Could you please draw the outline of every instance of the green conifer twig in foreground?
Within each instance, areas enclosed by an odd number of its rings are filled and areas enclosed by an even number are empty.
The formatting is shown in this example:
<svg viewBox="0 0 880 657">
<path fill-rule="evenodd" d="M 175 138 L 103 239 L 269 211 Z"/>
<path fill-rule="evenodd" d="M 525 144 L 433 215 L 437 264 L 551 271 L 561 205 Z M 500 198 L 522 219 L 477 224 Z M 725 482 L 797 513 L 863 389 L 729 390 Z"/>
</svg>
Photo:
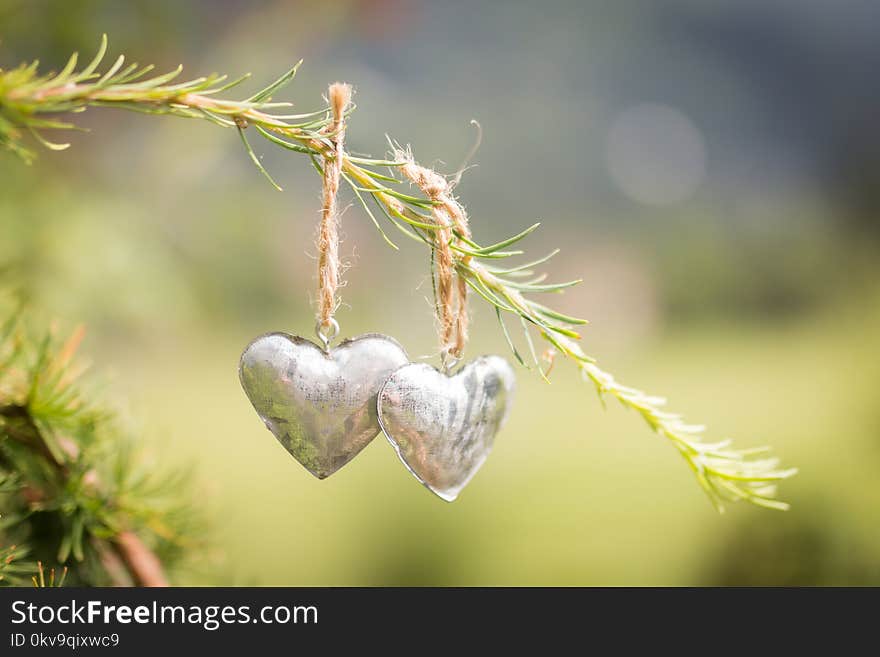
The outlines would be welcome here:
<svg viewBox="0 0 880 657">
<path fill-rule="evenodd" d="M 0 547 L 0 581 L 0 585 L 60 585 L 66 580 L 73 585 L 167 585 L 167 573 L 192 545 L 193 520 L 180 474 L 158 479 L 150 467 L 137 456 L 130 438 L 121 433 L 111 414 L 89 402 L 79 383 L 80 369 L 72 358 L 83 333 L 78 331 L 60 347 L 51 334 L 36 342 L 21 325 L 19 314 L 3 311 L 0 327 Z M 44 572 L 42 563 L 51 564 Z"/>
<path fill-rule="evenodd" d="M 62 150 L 70 144 L 52 143 L 43 133 L 74 128 L 73 124 L 52 117 L 96 106 L 116 107 L 140 112 L 203 119 L 237 131 L 251 159 L 276 188 L 281 189 L 261 165 L 246 136 L 247 127 L 279 147 L 308 156 L 319 173 L 322 159 L 334 157 L 329 108 L 306 114 L 283 114 L 289 103 L 273 102 L 271 97 L 294 78 L 298 64 L 263 90 L 239 102 L 215 97 L 241 83 L 247 76 L 227 83 L 225 76 L 213 75 L 173 84 L 181 69 L 147 79 L 152 66 L 125 65 L 122 55 L 102 74 L 97 72 L 106 51 L 106 36 L 96 57 L 82 70 L 76 71 L 77 58 L 74 54 L 61 72 L 39 75 L 37 62 L 0 73 L 0 144 L 29 161 L 34 155 L 22 142 L 25 132 L 50 150 Z M 793 475 L 796 469 L 780 469 L 777 459 L 763 457 L 767 449 L 734 449 L 728 440 L 708 444 L 701 439 L 704 427 L 686 424 L 679 415 L 664 410 L 665 400 L 620 384 L 580 348 L 577 327 L 587 321 L 564 315 L 530 298 L 532 294 L 558 292 L 580 281 L 548 284 L 531 271 L 554 254 L 523 265 L 504 266 L 499 263 L 524 252 L 510 248 L 533 231 L 537 224 L 508 239 L 490 246 L 481 246 L 468 237 L 456 232 L 451 245 L 456 257 L 455 269 L 472 291 L 494 306 L 505 337 L 519 363 L 542 371 L 529 331 L 534 331 L 578 367 L 584 379 L 594 385 L 600 396 L 611 395 L 642 416 L 652 429 L 669 440 L 678 450 L 719 512 L 727 501 L 745 500 L 767 508 L 785 509 L 788 505 L 776 499 L 775 483 Z M 406 171 L 430 171 L 417 166 L 410 152 L 392 143 L 391 160 L 344 156 L 341 174 L 388 245 L 398 248 L 382 227 L 385 221 L 403 234 L 434 249 L 441 226 L 431 214 L 443 202 L 423 188 L 415 195 L 400 190 L 402 184 L 414 180 Z M 509 312 L 522 330 L 529 358 L 521 356 L 502 317 Z M 450 198 L 453 185 L 443 187 L 443 196 Z"/>
</svg>

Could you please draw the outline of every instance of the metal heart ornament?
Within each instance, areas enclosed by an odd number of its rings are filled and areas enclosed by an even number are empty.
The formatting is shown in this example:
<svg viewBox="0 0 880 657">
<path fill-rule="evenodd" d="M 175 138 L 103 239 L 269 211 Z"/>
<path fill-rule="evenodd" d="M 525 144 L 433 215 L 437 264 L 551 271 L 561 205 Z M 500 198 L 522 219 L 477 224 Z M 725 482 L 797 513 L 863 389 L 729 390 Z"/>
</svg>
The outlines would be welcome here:
<svg viewBox="0 0 880 657">
<path fill-rule="evenodd" d="M 334 348 L 326 350 L 303 338 L 282 333 L 270 333 L 254 339 L 242 354 L 239 369 L 240 380 L 246 394 L 266 426 L 290 454 L 310 472 L 320 479 L 328 477 L 351 460 L 380 432 L 376 408 L 378 391 L 390 373 L 408 362 L 405 351 L 394 339 L 378 334 L 369 334 L 346 340 Z"/>
<path fill-rule="evenodd" d="M 469 363 L 450 376 L 426 364 L 407 364 L 393 372 L 381 388 L 378 398 L 378 415 L 381 428 L 403 462 L 413 475 L 430 490 L 446 501 L 453 501 L 482 465 L 491 450 L 496 434 L 506 419 L 515 386 L 515 376 L 508 362 L 497 356 L 483 356 Z"/>
</svg>

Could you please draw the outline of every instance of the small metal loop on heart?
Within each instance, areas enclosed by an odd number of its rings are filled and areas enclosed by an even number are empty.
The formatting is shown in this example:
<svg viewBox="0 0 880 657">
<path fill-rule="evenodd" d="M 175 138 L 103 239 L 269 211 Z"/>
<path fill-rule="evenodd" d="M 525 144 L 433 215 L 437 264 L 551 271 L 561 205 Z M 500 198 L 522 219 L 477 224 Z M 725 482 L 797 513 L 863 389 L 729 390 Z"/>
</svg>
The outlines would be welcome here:
<svg viewBox="0 0 880 657">
<path fill-rule="evenodd" d="M 324 325 L 320 320 L 317 321 L 315 327 L 315 334 L 322 343 L 325 351 L 329 351 L 330 345 L 334 339 L 339 335 L 340 327 L 336 319 L 331 317 L 328 324 Z"/>
<path fill-rule="evenodd" d="M 380 426 L 406 467 L 427 488 L 446 501 L 453 501 L 482 465 L 491 450 L 496 434 L 503 424 L 509 410 L 515 385 L 515 375 L 507 361 L 497 356 L 484 356 L 469 362 L 451 376 L 423 363 L 405 365 L 391 373 L 378 394 L 378 414 Z"/>
<path fill-rule="evenodd" d="M 240 359 L 239 374 L 243 389 L 266 426 L 290 454 L 319 479 L 329 476 L 353 458 L 380 432 L 377 415 L 377 397 L 380 387 L 391 372 L 408 362 L 407 354 L 394 339 L 380 334 L 369 334 L 346 340 L 331 349 L 324 349 L 304 338 L 283 333 L 269 333 L 255 339 L 244 351 Z"/>
<path fill-rule="evenodd" d="M 448 374 L 461 362 L 461 358 L 453 355 L 449 349 L 445 349 L 440 353 L 441 364 L 441 368 L 444 373 Z"/>
</svg>

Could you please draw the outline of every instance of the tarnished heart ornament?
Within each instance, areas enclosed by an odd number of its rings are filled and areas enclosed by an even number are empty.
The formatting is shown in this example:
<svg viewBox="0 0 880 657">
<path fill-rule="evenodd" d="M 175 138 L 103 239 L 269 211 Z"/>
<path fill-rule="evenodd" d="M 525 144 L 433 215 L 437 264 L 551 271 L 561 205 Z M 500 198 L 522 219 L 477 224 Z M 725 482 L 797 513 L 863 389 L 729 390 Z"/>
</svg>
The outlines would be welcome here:
<svg viewBox="0 0 880 657">
<path fill-rule="evenodd" d="M 380 431 L 376 409 L 378 391 L 389 374 L 409 361 L 405 352 L 395 340 L 379 334 L 369 334 L 346 340 L 328 351 L 303 338 L 282 333 L 269 333 L 255 339 L 243 352 L 239 368 L 240 381 L 253 406 L 267 427 L 294 458 L 319 479 L 328 477 L 356 456 Z"/>
<path fill-rule="evenodd" d="M 430 490 L 446 501 L 453 501 L 481 466 L 490 452 L 496 434 L 505 420 L 512 398 L 515 382 L 514 372 L 506 360 L 497 356 L 483 356 L 469 363 L 450 376 L 426 364 L 407 364 L 392 373 L 380 390 L 378 400 L 378 414 L 381 428 L 403 462 L 413 475 Z"/>
</svg>

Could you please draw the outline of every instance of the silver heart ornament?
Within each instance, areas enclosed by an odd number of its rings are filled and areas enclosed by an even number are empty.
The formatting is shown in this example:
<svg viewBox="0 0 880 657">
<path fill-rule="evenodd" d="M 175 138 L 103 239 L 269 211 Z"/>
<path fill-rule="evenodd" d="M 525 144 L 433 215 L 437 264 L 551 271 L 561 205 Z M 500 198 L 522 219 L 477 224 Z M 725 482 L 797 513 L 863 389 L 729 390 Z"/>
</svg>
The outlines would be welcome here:
<svg viewBox="0 0 880 657">
<path fill-rule="evenodd" d="M 446 501 L 453 501 L 481 466 L 489 454 L 496 434 L 505 421 L 515 386 L 515 378 L 512 368 L 503 358 L 496 356 L 483 356 L 467 364 L 450 376 L 426 364 L 407 364 L 392 373 L 381 388 L 378 399 L 378 414 L 381 428 L 403 462 L 413 475 L 430 490 Z"/>
<path fill-rule="evenodd" d="M 394 339 L 378 334 L 369 334 L 346 340 L 328 351 L 303 338 L 282 333 L 270 333 L 254 339 L 242 354 L 239 369 L 240 380 L 245 392 L 264 423 L 288 452 L 319 480 L 328 477 L 351 460 L 380 432 L 376 407 L 378 391 L 390 373 L 408 362 L 405 351 Z"/>
</svg>

